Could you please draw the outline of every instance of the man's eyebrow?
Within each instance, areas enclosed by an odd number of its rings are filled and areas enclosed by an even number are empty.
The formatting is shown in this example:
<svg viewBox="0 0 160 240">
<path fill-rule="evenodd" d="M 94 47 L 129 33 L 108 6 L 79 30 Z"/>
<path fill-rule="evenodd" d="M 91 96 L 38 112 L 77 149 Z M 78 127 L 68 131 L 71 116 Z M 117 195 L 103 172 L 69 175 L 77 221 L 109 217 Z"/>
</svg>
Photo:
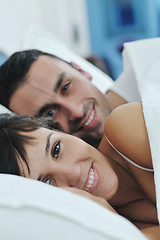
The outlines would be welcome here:
<svg viewBox="0 0 160 240">
<path fill-rule="evenodd" d="M 67 73 L 62 72 L 64 73 L 61 73 L 58 79 L 54 88 L 54 92 L 57 93 L 57 92 L 61 86 L 63 82 L 64 78 L 66 74 Z"/>
<path fill-rule="evenodd" d="M 61 73 L 59 77 L 53 90 L 54 90 L 55 93 L 57 93 L 62 84 L 64 80 L 64 78 L 66 74 L 64 71 L 63 73 Z M 36 114 L 35 113 L 35 117 L 39 117 L 43 115 L 46 110 L 52 107 L 53 107 L 53 103 L 51 104 L 46 104 L 40 108 Z"/>
<path fill-rule="evenodd" d="M 48 155 L 50 147 L 50 141 L 52 134 L 53 136 L 53 131 L 52 133 L 50 133 L 47 137 L 45 150 L 46 156 Z"/>
<path fill-rule="evenodd" d="M 38 110 L 38 111 L 35 115 L 35 117 L 39 117 L 43 116 L 43 115 L 46 111 L 48 109 L 53 107 L 53 104 L 46 104 L 42 107 L 40 108 L 42 109 Z"/>
</svg>

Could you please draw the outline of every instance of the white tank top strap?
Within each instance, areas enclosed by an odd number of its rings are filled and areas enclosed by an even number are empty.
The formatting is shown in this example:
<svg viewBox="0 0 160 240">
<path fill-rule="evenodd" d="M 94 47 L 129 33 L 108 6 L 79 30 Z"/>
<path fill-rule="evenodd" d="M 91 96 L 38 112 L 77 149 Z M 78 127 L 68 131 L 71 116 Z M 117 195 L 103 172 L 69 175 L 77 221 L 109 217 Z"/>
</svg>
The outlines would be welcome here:
<svg viewBox="0 0 160 240">
<path fill-rule="evenodd" d="M 139 165 L 134 162 L 128 158 L 116 149 L 113 145 L 109 140 L 107 137 L 108 136 L 105 136 L 108 142 L 117 153 L 121 156 L 127 161 L 138 168 L 143 170 L 146 171 L 150 172 L 154 172 L 154 170 L 152 169 L 146 168 Z"/>
</svg>

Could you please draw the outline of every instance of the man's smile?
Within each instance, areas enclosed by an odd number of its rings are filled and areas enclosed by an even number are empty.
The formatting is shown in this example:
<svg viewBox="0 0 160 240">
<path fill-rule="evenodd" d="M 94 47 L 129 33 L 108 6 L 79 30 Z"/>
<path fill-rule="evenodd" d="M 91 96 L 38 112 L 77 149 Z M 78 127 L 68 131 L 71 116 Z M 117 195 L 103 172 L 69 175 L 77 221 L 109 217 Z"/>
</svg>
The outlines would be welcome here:
<svg viewBox="0 0 160 240">
<path fill-rule="evenodd" d="M 92 105 L 92 106 L 88 112 L 83 115 L 85 116 L 82 120 L 79 125 L 76 129 L 76 131 L 74 128 L 74 132 L 83 131 L 88 130 L 94 128 L 97 123 L 97 116 L 94 105 Z"/>
<path fill-rule="evenodd" d="M 82 124 L 83 129 L 86 129 L 84 130 L 92 128 L 95 122 L 95 113 L 94 109 L 93 109 L 87 119 L 83 125 Z"/>
</svg>

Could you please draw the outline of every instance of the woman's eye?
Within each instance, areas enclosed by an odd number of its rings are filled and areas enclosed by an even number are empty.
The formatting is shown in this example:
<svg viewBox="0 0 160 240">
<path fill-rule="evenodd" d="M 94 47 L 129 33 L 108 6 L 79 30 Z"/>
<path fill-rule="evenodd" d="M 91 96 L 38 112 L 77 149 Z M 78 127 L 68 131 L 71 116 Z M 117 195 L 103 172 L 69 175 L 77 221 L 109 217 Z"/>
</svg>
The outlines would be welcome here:
<svg viewBox="0 0 160 240">
<path fill-rule="evenodd" d="M 44 181 L 44 183 L 48 184 L 49 186 L 51 181 L 50 179 L 46 179 L 48 180 Z"/>
<path fill-rule="evenodd" d="M 60 150 L 60 141 L 58 141 L 54 146 L 52 150 L 52 155 L 54 158 L 58 158 L 58 157 Z"/>
<path fill-rule="evenodd" d="M 62 94 L 63 94 L 68 90 L 70 83 L 69 81 L 68 83 L 63 86 L 62 90 Z"/>
<path fill-rule="evenodd" d="M 49 185 L 56 186 L 57 186 L 55 179 L 51 177 L 52 178 L 47 178 L 47 180 L 43 181 L 44 183 Z"/>
</svg>

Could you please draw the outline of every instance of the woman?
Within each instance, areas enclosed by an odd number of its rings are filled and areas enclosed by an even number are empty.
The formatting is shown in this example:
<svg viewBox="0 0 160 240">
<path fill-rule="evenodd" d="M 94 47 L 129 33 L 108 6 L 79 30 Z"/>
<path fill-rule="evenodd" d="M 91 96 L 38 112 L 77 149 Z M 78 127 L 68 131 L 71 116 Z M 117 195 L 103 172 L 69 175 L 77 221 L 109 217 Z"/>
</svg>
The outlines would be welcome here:
<svg viewBox="0 0 160 240">
<path fill-rule="evenodd" d="M 140 229 L 145 232 L 147 228 L 158 226 L 156 206 L 156 200 L 152 162 L 148 138 L 142 111 L 141 103 L 130 103 L 122 106 L 113 111 L 107 119 L 105 126 L 104 136 L 99 147 L 99 151 L 78 138 L 61 132 L 49 129 L 47 124 L 40 121 L 36 121 L 29 118 L 24 118 L 16 116 L 2 115 L 0 122 L 0 133 L 1 149 L 0 153 L 1 165 L 1 172 L 14 174 L 38 180 L 51 185 L 59 187 L 71 187 L 86 191 L 97 197 L 104 198 L 113 208 L 117 212 L 128 219 Z M 52 123 L 51 128 L 58 128 L 57 123 Z M 156 237 L 150 239 L 157 239 Z"/>
</svg>

